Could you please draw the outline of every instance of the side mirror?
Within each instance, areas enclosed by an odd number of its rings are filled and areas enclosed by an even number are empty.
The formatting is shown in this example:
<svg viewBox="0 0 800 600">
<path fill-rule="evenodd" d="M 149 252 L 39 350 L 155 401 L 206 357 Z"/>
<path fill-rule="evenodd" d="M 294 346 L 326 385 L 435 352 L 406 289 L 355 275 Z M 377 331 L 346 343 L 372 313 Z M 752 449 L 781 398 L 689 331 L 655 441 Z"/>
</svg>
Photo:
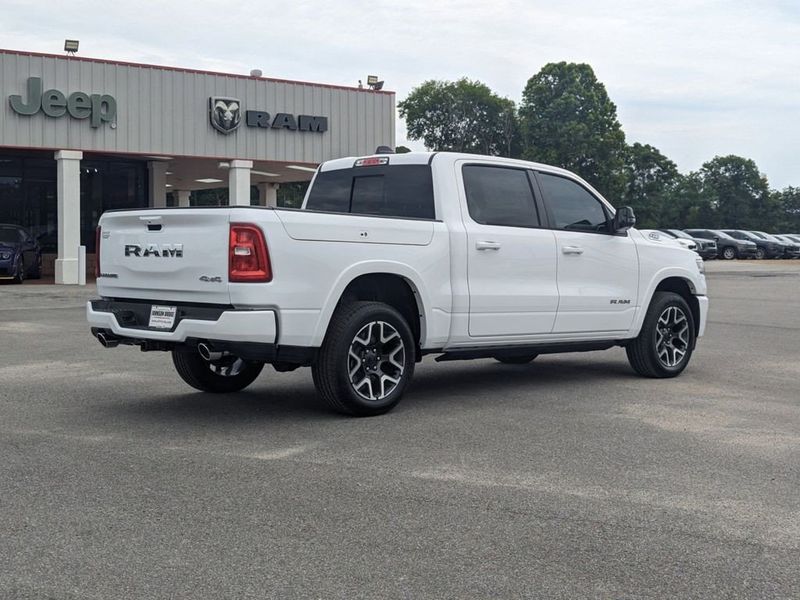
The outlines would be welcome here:
<svg viewBox="0 0 800 600">
<path fill-rule="evenodd" d="M 635 226 L 636 220 L 634 212 L 632 208 L 628 206 L 618 208 L 613 219 L 613 229 L 615 233 L 621 233 Z"/>
</svg>

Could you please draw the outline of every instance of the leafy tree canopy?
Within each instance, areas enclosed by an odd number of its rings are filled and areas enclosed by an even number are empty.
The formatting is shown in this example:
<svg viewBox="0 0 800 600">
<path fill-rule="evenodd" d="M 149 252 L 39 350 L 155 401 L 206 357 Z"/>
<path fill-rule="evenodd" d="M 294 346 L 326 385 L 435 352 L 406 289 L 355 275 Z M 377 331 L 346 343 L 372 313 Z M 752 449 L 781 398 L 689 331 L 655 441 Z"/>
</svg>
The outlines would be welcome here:
<svg viewBox="0 0 800 600">
<path fill-rule="evenodd" d="M 463 78 L 455 82 L 430 80 L 425 82 L 413 90 L 406 99 L 398 103 L 399 114 L 406 120 L 409 140 L 422 140 L 428 149 L 478 153 L 493 155 L 509 155 L 514 143 L 513 137 L 516 130 L 516 116 L 514 103 L 493 93 L 489 87 L 480 82 Z"/>
<path fill-rule="evenodd" d="M 617 117 L 616 107 L 609 97 L 603 84 L 598 81 L 590 65 L 560 62 L 548 64 L 527 81 L 519 113 L 523 152 L 528 159 L 559 166 L 574 171 L 594 186 L 610 200 L 616 203 L 624 188 L 623 162 L 625 153 L 625 137 Z"/>
<path fill-rule="evenodd" d="M 790 186 L 781 191 L 772 191 L 772 204 L 776 207 L 778 216 L 777 218 L 778 222 L 777 226 L 778 230 L 788 233 L 792 233 L 800 235 L 800 188 Z"/>
<path fill-rule="evenodd" d="M 679 183 L 680 176 L 676 164 L 651 145 L 638 143 L 625 147 L 623 171 L 625 181 L 625 188 L 620 202 L 633 207 L 640 227 L 659 228 L 665 203 L 669 201 L 670 194 Z"/>
<path fill-rule="evenodd" d="M 761 173 L 753 160 L 733 155 L 718 156 L 704 164 L 700 170 L 703 190 L 708 196 L 720 227 L 734 228 L 769 229 L 776 225 L 776 212 L 769 194 L 769 187 L 766 177 Z"/>
</svg>

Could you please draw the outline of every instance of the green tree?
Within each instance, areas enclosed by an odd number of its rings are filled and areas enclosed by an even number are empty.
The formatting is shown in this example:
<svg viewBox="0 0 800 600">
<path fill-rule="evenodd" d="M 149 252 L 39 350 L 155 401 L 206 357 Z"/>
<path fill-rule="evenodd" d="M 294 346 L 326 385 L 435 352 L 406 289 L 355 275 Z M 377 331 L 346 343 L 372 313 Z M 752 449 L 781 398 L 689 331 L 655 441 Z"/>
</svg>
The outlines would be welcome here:
<svg viewBox="0 0 800 600">
<path fill-rule="evenodd" d="M 637 142 L 627 147 L 624 156 L 625 189 L 619 204 L 629 205 L 635 210 L 638 226 L 650 228 L 664 227 L 662 215 L 665 210 L 665 203 L 673 198 L 671 193 L 678 184 L 680 177 L 676 164 L 665 156 L 655 147 Z"/>
<path fill-rule="evenodd" d="M 708 196 L 716 216 L 717 225 L 723 228 L 746 229 L 773 229 L 778 219 L 778 211 L 770 195 L 767 179 L 758 169 L 753 160 L 733 155 L 718 156 L 704 164 L 700 171 L 703 190 Z"/>
<path fill-rule="evenodd" d="M 590 65 L 562 62 L 548 64 L 527 81 L 519 113 L 523 150 L 525 158 L 563 167 L 577 173 L 601 192 L 616 205 L 624 189 L 623 161 L 625 154 L 625 137 L 617 117 L 616 107 L 609 97 L 603 84 L 598 81 Z"/>
<path fill-rule="evenodd" d="M 800 188 L 790 186 L 781 191 L 775 190 L 771 193 L 772 203 L 777 209 L 776 225 L 778 230 L 783 232 L 800 234 Z"/>
<path fill-rule="evenodd" d="M 700 172 L 692 172 L 687 175 L 679 175 L 674 184 L 666 190 L 661 205 L 659 227 L 672 228 L 715 228 L 717 224 L 716 217 L 711 199 L 704 187 Z"/>
<path fill-rule="evenodd" d="M 516 129 L 516 112 L 512 101 L 494 94 L 489 87 L 480 82 L 463 78 L 455 82 L 430 80 L 413 89 L 407 98 L 398 104 L 399 115 L 406 120 L 408 138 L 412 140 L 422 140 L 428 149 L 478 153 L 494 155 L 508 155 L 514 146 L 514 136 Z"/>
</svg>

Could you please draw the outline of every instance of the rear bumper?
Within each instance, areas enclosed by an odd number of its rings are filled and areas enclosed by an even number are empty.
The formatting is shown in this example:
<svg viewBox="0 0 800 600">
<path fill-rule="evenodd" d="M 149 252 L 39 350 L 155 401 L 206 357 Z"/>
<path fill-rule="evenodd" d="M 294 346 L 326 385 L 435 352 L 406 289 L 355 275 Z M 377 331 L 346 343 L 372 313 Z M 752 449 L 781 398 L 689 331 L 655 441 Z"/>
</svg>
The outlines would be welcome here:
<svg viewBox="0 0 800 600">
<path fill-rule="evenodd" d="M 203 315 L 204 318 L 192 318 L 191 310 L 187 310 L 188 316 L 179 319 L 172 330 L 163 330 L 140 326 L 121 325 L 119 320 L 124 313 L 129 312 L 124 308 L 125 304 L 102 300 L 88 301 L 86 308 L 87 320 L 91 327 L 112 332 L 116 337 L 140 340 L 149 340 L 171 343 L 183 343 L 190 339 L 267 344 L 275 344 L 277 339 L 277 320 L 274 310 L 218 310 L 215 314 Z"/>
</svg>

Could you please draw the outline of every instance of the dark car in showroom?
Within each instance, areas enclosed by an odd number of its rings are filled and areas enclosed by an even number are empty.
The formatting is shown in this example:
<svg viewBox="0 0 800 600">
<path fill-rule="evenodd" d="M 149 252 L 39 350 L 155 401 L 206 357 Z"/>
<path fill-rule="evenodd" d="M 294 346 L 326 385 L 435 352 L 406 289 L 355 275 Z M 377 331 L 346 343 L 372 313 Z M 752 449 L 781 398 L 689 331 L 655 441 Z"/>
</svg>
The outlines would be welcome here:
<svg viewBox="0 0 800 600">
<path fill-rule="evenodd" d="M 756 259 L 764 259 L 779 258 L 783 256 L 784 252 L 784 244 L 776 240 L 769 240 L 763 237 L 756 235 L 754 232 L 745 230 L 735 230 L 727 229 L 722 231 L 737 239 L 750 241 L 756 244 L 757 248 Z"/>
<path fill-rule="evenodd" d="M 755 242 L 735 238 L 720 230 L 710 229 L 686 229 L 685 232 L 694 238 L 698 238 L 712 240 L 716 242 L 717 246 L 718 257 L 728 260 L 739 258 L 755 258 L 757 253 L 757 246 Z"/>
<path fill-rule="evenodd" d="M 12 281 L 20 284 L 27 278 L 36 279 L 41 277 L 42 261 L 41 249 L 36 239 L 25 229 L 16 225 L 8 224 L 0 224 L 0 281 Z"/>
<path fill-rule="evenodd" d="M 692 241 L 696 243 L 697 247 L 695 251 L 705 260 L 711 259 L 717 257 L 717 245 L 715 241 L 709 239 L 697 238 L 691 236 L 683 231 L 676 229 L 660 229 L 659 231 L 676 239 L 684 239 Z"/>
<path fill-rule="evenodd" d="M 760 231 L 749 231 L 754 235 L 762 239 L 775 242 L 781 244 L 783 248 L 783 253 L 777 258 L 796 258 L 800 253 L 800 248 L 795 242 L 782 239 L 780 237 Z"/>
</svg>

